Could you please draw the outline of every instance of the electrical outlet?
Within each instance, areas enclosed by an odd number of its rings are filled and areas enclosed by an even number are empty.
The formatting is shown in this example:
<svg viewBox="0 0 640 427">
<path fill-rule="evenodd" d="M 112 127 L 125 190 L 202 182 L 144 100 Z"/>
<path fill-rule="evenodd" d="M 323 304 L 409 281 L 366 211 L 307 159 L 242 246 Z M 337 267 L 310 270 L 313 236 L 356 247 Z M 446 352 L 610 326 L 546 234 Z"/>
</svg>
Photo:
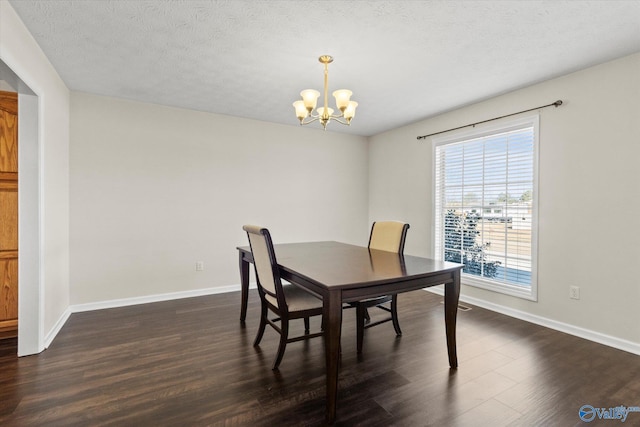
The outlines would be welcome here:
<svg viewBox="0 0 640 427">
<path fill-rule="evenodd" d="M 580 298 L 580 288 L 577 286 L 570 286 L 569 295 L 570 298 L 573 299 L 579 300 Z"/>
<path fill-rule="evenodd" d="M 204 263 L 201 261 L 197 261 L 196 264 L 196 271 L 203 271 L 204 269 Z"/>
</svg>

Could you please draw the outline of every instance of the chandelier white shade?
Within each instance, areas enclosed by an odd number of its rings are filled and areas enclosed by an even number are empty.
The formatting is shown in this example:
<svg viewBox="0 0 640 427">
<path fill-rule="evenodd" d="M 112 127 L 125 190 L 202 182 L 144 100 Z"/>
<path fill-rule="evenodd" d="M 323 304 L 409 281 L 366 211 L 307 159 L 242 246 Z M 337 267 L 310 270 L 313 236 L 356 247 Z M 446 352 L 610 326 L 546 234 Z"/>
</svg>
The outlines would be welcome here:
<svg viewBox="0 0 640 427">
<path fill-rule="evenodd" d="M 350 125 L 351 121 L 355 115 L 355 111 L 358 103 L 350 100 L 352 93 L 350 90 L 344 89 L 337 90 L 333 92 L 337 108 L 341 113 L 338 115 L 334 115 L 334 109 L 328 107 L 328 64 L 332 62 L 333 58 L 328 55 L 319 56 L 319 62 L 324 63 L 324 106 L 316 109 L 318 99 L 321 95 L 319 91 L 312 89 L 303 90 L 300 94 L 303 99 L 293 102 L 297 117 L 301 125 L 305 125 L 316 121 L 320 122 L 325 130 L 327 125 L 332 119 L 344 125 Z"/>
</svg>

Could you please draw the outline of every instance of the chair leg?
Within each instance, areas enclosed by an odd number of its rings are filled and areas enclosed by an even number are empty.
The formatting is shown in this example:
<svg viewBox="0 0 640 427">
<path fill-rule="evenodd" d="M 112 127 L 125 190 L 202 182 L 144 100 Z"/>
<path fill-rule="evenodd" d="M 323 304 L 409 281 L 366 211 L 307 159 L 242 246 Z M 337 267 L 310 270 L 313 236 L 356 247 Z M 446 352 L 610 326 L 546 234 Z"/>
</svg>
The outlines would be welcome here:
<svg viewBox="0 0 640 427">
<path fill-rule="evenodd" d="M 393 295 L 391 303 L 391 312 L 392 320 L 395 331 L 398 336 L 402 335 L 402 332 L 400 328 L 397 311 L 397 294 Z"/>
<path fill-rule="evenodd" d="M 260 323 L 258 329 L 257 334 L 254 341 L 253 346 L 258 346 L 263 336 L 266 327 L 267 321 L 266 321 L 268 313 L 268 309 L 266 305 L 263 302 L 262 306 L 260 319 Z"/>
<path fill-rule="evenodd" d="M 305 334 L 309 334 L 310 330 L 310 326 L 309 317 L 306 317 L 304 318 Z"/>
<path fill-rule="evenodd" d="M 370 323 L 371 320 L 367 306 L 366 308 L 365 306 L 363 311 L 364 315 L 365 323 Z"/>
<path fill-rule="evenodd" d="M 356 314 L 357 320 L 356 318 L 357 328 L 357 352 L 359 355 L 362 351 L 363 343 L 363 338 L 365 321 L 366 307 L 363 307 L 360 303 L 356 307 Z"/>
<path fill-rule="evenodd" d="M 282 360 L 285 350 L 287 342 L 288 336 L 288 332 L 289 324 L 288 319 L 281 319 L 281 323 L 280 328 L 281 326 L 280 340 L 277 354 L 273 365 L 272 370 L 277 370 Z"/>
</svg>

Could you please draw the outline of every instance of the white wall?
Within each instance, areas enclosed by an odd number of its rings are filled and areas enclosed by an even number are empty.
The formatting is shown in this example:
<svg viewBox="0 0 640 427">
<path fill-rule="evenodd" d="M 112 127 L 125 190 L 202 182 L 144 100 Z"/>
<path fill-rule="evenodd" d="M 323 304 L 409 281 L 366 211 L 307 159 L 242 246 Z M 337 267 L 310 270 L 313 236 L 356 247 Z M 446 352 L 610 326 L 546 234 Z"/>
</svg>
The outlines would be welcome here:
<svg viewBox="0 0 640 427">
<path fill-rule="evenodd" d="M 539 232 L 538 303 L 464 286 L 461 295 L 486 303 L 551 321 L 557 325 L 566 324 L 569 330 L 585 330 L 585 335 L 602 334 L 615 340 L 628 341 L 638 349 L 640 342 L 640 274 L 640 235 L 637 224 L 640 211 L 639 168 L 640 154 L 640 54 L 635 54 L 463 108 L 373 137 L 370 141 L 370 218 L 394 218 L 407 220 L 411 224 L 405 252 L 432 257 L 433 221 L 432 143 L 429 139 L 417 141 L 415 137 L 563 100 L 564 105 L 558 108 L 551 107 L 540 111 Z M 581 286 L 581 299 L 576 301 L 568 298 L 570 285 Z"/>
<path fill-rule="evenodd" d="M 20 276 L 19 354 L 35 353 L 43 350 L 45 338 L 58 328 L 69 304 L 69 158 L 69 91 L 8 2 L 0 0 L 0 59 L 28 88 L 25 93 L 32 91 L 38 97 L 32 104 L 37 106 L 37 117 L 29 117 L 29 122 L 37 124 L 37 137 L 34 143 L 38 147 L 29 147 L 39 159 L 39 164 L 20 165 L 20 174 L 26 168 L 30 170 L 35 169 L 39 180 L 39 194 L 34 195 L 39 202 L 40 229 L 35 234 L 40 240 L 39 248 L 23 247 L 23 228 L 21 224 L 20 272 L 27 261 L 23 254 L 36 252 L 36 267 L 40 274 L 29 274 L 36 278 L 32 281 L 25 281 L 26 275 Z M 31 323 L 35 320 L 38 330 L 30 330 L 27 337 L 23 334 L 22 324 Z M 19 150 L 23 150 L 23 135 L 19 135 Z M 20 211 L 20 222 L 29 213 Z M 24 206 L 21 199 L 20 208 Z"/>
<path fill-rule="evenodd" d="M 161 294 L 239 285 L 239 278 L 236 246 L 249 244 L 241 225 L 251 223 L 268 226 L 276 243 L 311 240 L 334 240 L 364 244 L 368 236 L 368 146 L 365 138 L 339 134 L 308 127 L 286 126 L 226 116 L 134 102 L 74 92 L 71 103 L 71 304 L 75 305 Z M 195 272 L 195 261 L 204 261 L 205 271 Z"/>
</svg>

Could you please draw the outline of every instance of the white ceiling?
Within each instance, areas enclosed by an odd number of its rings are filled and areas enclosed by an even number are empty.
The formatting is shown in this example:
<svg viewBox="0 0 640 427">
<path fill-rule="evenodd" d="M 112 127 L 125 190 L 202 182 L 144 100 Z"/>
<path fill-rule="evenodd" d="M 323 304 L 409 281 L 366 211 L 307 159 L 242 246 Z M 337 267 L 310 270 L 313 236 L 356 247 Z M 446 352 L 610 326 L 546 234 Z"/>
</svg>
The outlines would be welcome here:
<svg viewBox="0 0 640 427">
<path fill-rule="evenodd" d="M 71 91 L 79 91 L 297 126 L 292 103 L 306 87 L 322 90 L 323 69 L 317 58 L 324 53 L 336 58 L 329 68 L 329 90 L 349 88 L 360 105 L 350 128 L 331 122 L 328 130 L 369 136 L 472 103 L 609 60 L 640 51 L 640 1 L 292 1 L 101 0 L 49 1 L 9 0 Z"/>
</svg>

